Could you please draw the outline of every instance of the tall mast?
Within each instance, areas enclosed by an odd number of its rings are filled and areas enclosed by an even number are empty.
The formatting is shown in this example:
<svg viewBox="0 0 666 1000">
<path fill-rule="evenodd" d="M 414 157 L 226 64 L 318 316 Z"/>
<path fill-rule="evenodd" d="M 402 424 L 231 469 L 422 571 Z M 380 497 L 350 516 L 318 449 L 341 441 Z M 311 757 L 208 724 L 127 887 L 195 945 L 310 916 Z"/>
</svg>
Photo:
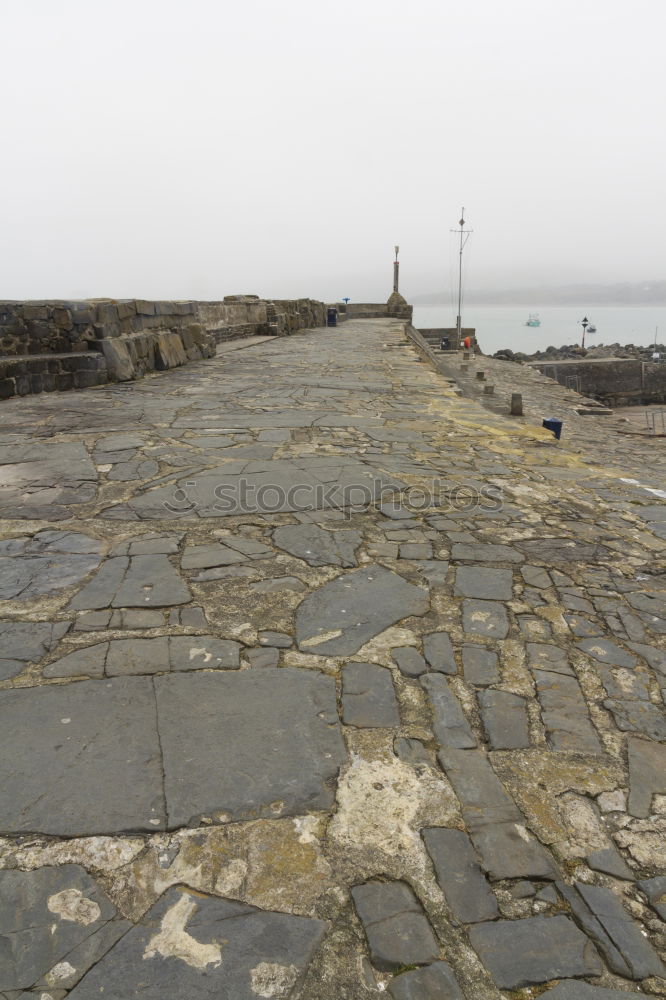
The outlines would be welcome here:
<svg viewBox="0 0 666 1000">
<path fill-rule="evenodd" d="M 459 221 L 460 230 L 459 233 L 460 242 L 459 253 L 459 271 L 458 294 L 458 306 L 456 327 L 458 343 L 460 343 L 462 328 L 461 312 L 462 298 L 462 265 L 463 251 L 468 238 L 472 231 L 465 230 L 464 206 L 461 211 L 461 217 Z M 450 232 L 457 232 L 455 229 Z"/>
</svg>

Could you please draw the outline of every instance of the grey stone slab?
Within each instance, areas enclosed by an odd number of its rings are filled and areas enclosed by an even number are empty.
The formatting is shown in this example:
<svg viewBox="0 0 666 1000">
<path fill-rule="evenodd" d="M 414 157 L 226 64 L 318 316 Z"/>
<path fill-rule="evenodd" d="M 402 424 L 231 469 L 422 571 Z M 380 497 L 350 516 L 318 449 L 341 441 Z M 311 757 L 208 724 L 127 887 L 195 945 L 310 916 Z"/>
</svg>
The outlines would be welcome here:
<svg viewBox="0 0 666 1000">
<path fill-rule="evenodd" d="M 622 667 L 634 668 L 637 664 L 637 658 L 607 638 L 595 638 L 591 639 L 585 639 L 575 644 L 578 648 L 601 663 Z"/>
<path fill-rule="evenodd" d="M 581 637 L 591 637 L 603 635 L 601 628 L 595 623 L 581 615 L 573 614 L 565 614 L 564 618 L 574 635 Z"/>
<path fill-rule="evenodd" d="M 601 951 L 611 971 L 628 978 L 632 978 L 629 966 L 604 927 L 578 890 L 578 884 L 571 886 L 562 882 L 557 882 L 557 889 L 561 896 L 566 900 L 577 923 L 595 943 Z"/>
<path fill-rule="evenodd" d="M 111 557 L 104 562 L 95 576 L 71 601 L 69 607 L 76 610 L 100 610 L 111 606 L 114 597 L 124 578 L 129 566 L 129 557 Z"/>
<path fill-rule="evenodd" d="M 525 699 L 509 692 L 496 690 L 485 690 L 478 693 L 478 698 L 482 720 L 491 749 L 496 750 L 500 749 L 505 750 L 530 747 L 530 738 L 527 711 Z"/>
<path fill-rule="evenodd" d="M 544 724 L 546 728 L 549 742 L 554 750 L 559 751 L 598 754 L 602 753 L 602 748 L 596 731 L 590 720 L 587 705 L 576 678 L 539 670 L 534 670 L 534 676 Z"/>
<path fill-rule="evenodd" d="M 41 1000 L 46 994 L 56 1000 L 56 995 L 62 988 L 64 997 L 67 991 L 77 984 L 82 978 L 113 946 L 133 926 L 128 920 L 114 919 L 103 925 L 68 953 L 64 961 L 54 966 L 37 984 L 41 992 L 31 994 L 31 1000 Z M 54 985 L 60 989 L 54 991 Z"/>
<path fill-rule="evenodd" d="M 481 687 L 491 685 L 499 682 L 500 678 L 497 653 L 480 646 L 474 645 L 463 645 L 462 650 L 463 671 L 465 680 L 470 684 Z"/>
<path fill-rule="evenodd" d="M 493 771 L 487 757 L 482 751 L 449 749 L 439 751 L 438 759 L 461 803 L 463 816 L 483 866 L 493 880 L 508 878 L 541 878 L 550 880 L 558 877 L 557 868 L 547 851 L 524 827 L 524 818 Z"/>
<path fill-rule="evenodd" d="M 109 626 L 111 619 L 112 611 L 92 611 L 80 613 L 77 617 L 73 629 L 75 631 L 89 632 L 90 631 L 103 631 Z"/>
<path fill-rule="evenodd" d="M 170 636 L 168 640 L 170 665 L 172 671 L 187 671 L 203 669 L 227 669 L 234 670 L 240 668 L 240 643 L 230 640 L 225 640 L 209 635 L 196 635 L 194 636 Z"/>
<path fill-rule="evenodd" d="M 440 674 L 426 674 L 421 677 L 421 684 L 427 694 L 433 715 L 433 729 L 436 740 L 440 747 L 450 747 L 460 749 L 477 747 L 477 741 L 462 710 L 461 706 L 446 678 Z"/>
<path fill-rule="evenodd" d="M 395 727 L 400 725 L 400 717 L 390 669 L 369 663 L 359 662 L 350 662 L 342 669 L 342 702 L 343 720 L 345 724 L 363 728 Z"/>
<path fill-rule="evenodd" d="M 567 675 L 575 676 L 568 659 L 566 651 L 555 645 L 547 643 L 527 642 L 526 647 L 530 667 L 544 671 L 548 671 Z"/>
<path fill-rule="evenodd" d="M 403 675 L 410 677 L 417 677 L 426 672 L 427 668 L 425 660 L 415 648 L 410 646 L 400 647 L 391 649 L 391 655 Z"/>
<path fill-rule="evenodd" d="M 43 671 L 44 677 L 51 678 L 74 677 L 83 676 L 93 678 L 100 678 L 104 676 L 105 665 L 109 646 L 108 641 L 76 650 L 46 666 Z"/>
<path fill-rule="evenodd" d="M 453 647 L 448 632 L 434 632 L 423 636 L 423 646 L 425 659 L 432 670 L 442 673 L 453 674 L 457 673 L 457 667 Z"/>
<path fill-rule="evenodd" d="M 430 587 L 441 587 L 446 585 L 449 564 L 448 560 L 439 559 L 435 560 L 414 560 L 415 567 L 421 572 L 427 581 Z"/>
<path fill-rule="evenodd" d="M 470 635 L 477 635 L 487 638 L 503 639 L 508 635 L 509 625 L 507 613 L 502 604 L 494 601 L 465 599 L 463 603 L 463 630 Z"/>
<path fill-rule="evenodd" d="M 666 715 L 663 708 L 646 701 L 642 701 L 606 699 L 603 704 L 612 714 L 618 729 L 643 734 L 656 741 L 666 741 Z"/>
<path fill-rule="evenodd" d="M 158 610 L 147 610 L 130 610 L 118 612 L 120 620 L 120 628 L 127 630 L 146 629 L 161 627 L 164 625 L 164 616 L 162 612 Z"/>
<path fill-rule="evenodd" d="M 280 652 L 278 648 L 272 647 L 258 647 L 258 648 L 247 650 L 246 655 L 251 667 L 256 668 L 273 668 L 278 666 L 280 657 Z"/>
<path fill-rule="evenodd" d="M 580 981 L 567 979 L 562 981 L 556 986 L 542 995 L 550 1000 L 625 1000 L 630 996 L 639 996 L 644 997 L 644 993 L 638 994 L 633 991 L 615 990 L 591 985 Z"/>
<path fill-rule="evenodd" d="M 586 859 L 588 866 L 592 869 L 612 876 L 620 879 L 629 880 L 634 880 L 634 874 L 615 847 L 612 847 L 597 850 L 588 855 Z"/>
<path fill-rule="evenodd" d="M 512 574 L 509 570 L 470 566 L 457 566 L 455 572 L 454 596 L 458 596 L 494 600 L 511 600 L 513 583 Z"/>
<path fill-rule="evenodd" d="M 361 533 L 352 530 L 340 531 L 327 531 L 314 524 L 300 524 L 277 527 L 273 535 L 275 545 L 313 566 L 332 565 L 351 567 L 358 565 L 355 552 L 362 540 Z"/>
<path fill-rule="evenodd" d="M 666 920 L 666 875 L 637 881 L 637 886 L 646 895 L 651 906 L 658 914 L 662 920 Z"/>
<path fill-rule="evenodd" d="M 629 736 L 627 740 L 630 791 L 628 801 L 628 812 L 635 817 L 644 818 L 650 814 L 653 794 L 666 794 L 666 746 Z"/>
<path fill-rule="evenodd" d="M 400 545 L 399 556 L 401 559 L 414 560 L 425 560 L 430 561 L 433 557 L 433 551 L 431 543 L 419 542 L 408 542 Z"/>
<path fill-rule="evenodd" d="M 499 914 L 497 901 L 478 862 L 474 849 L 467 834 L 459 830 L 438 828 L 429 828 L 422 831 L 422 835 L 435 869 L 437 881 L 445 896 L 448 905 L 457 919 L 462 923 L 473 923 L 495 919 Z"/>
<path fill-rule="evenodd" d="M 108 1000 L 122 1000 L 140 994 L 144 1000 L 163 1000 L 167 996 L 200 1000 L 257 1000 L 257 996 L 288 997 L 298 984 L 327 928 L 326 922 L 300 916 L 261 910 L 227 899 L 203 895 L 183 887 L 174 887 L 165 894 L 129 933 L 124 936 L 69 994 L 72 1000 L 97 1000 L 101 994 Z"/>
<path fill-rule="evenodd" d="M 112 640 L 109 644 L 109 648 L 106 660 L 106 673 L 109 677 L 135 674 L 154 674 L 170 670 L 169 654 L 169 641 L 167 637 L 163 637 L 143 639 Z"/>
<path fill-rule="evenodd" d="M 186 570 L 193 569 L 204 569 L 244 562 L 248 558 L 239 552 L 219 543 L 186 547 L 181 560 L 181 568 Z"/>
<path fill-rule="evenodd" d="M 337 720 L 334 679 L 323 675 L 291 668 L 271 669 L 257 671 L 172 674 L 155 678 L 170 828 L 197 823 L 200 816 L 217 817 L 224 815 L 234 820 L 302 814 L 307 811 L 330 808 L 334 797 L 333 781 L 346 757 Z"/>
<path fill-rule="evenodd" d="M 597 919 L 626 963 L 630 979 L 639 980 L 652 976 L 664 977 L 666 971 L 662 962 L 649 941 L 643 934 L 639 926 L 625 910 L 619 898 L 608 888 L 577 882 L 574 886 L 592 913 Z M 609 962 L 610 959 L 605 949 L 603 939 L 596 942 Z M 619 974 L 627 975 L 616 968 Z"/>
<path fill-rule="evenodd" d="M 393 971 L 403 966 L 428 964 L 439 959 L 439 947 L 418 900 L 409 886 L 403 882 L 370 882 L 352 887 L 351 893 L 368 941 L 372 964 L 381 971 Z"/>
<path fill-rule="evenodd" d="M 144 444 L 144 439 L 138 435 L 124 434 L 112 434 L 98 439 L 95 443 L 95 450 L 99 452 L 106 452 L 121 451 L 131 449 L 142 448 Z"/>
<path fill-rule="evenodd" d="M 37 663 L 45 657 L 48 652 L 55 648 L 60 639 L 66 634 L 72 623 L 68 621 L 52 623 L 46 622 L 34 622 L 0 621 L 0 680 L 7 680 L 21 672 L 28 663 Z"/>
<path fill-rule="evenodd" d="M 281 648 L 290 648 L 293 644 L 293 638 L 287 634 L 268 630 L 258 632 L 258 640 L 262 645 L 265 644 Z"/>
<path fill-rule="evenodd" d="M 546 571 L 540 567 L 526 565 L 521 567 L 521 573 L 527 585 L 539 589 L 548 589 L 551 585 L 551 581 Z"/>
<path fill-rule="evenodd" d="M 638 642 L 628 642 L 629 647 L 645 659 L 651 668 L 657 671 L 662 677 L 666 678 L 666 651 Z"/>
<path fill-rule="evenodd" d="M 296 639 L 300 650 L 324 655 L 341 656 L 353 655 L 370 639 L 402 619 L 416 615 L 422 615 L 428 610 L 429 602 L 427 592 L 409 583 L 397 574 L 380 566 L 372 565 L 342 575 L 307 596 L 296 611 Z"/>
<path fill-rule="evenodd" d="M 46 867 L 32 871 L 1 871 L 0 877 L 0 989 L 10 991 L 32 988 L 55 966 L 67 958 L 115 917 L 117 911 L 99 885 L 79 865 L 63 865 L 58 867 Z"/>
<path fill-rule="evenodd" d="M 0 833 L 36 832 L 66 837 L 144 830 L 151 832 L 163 828 L 165 821 L 162 788 L 162 771 L 152 679 L 147 677 L 133 677 L 0 691 L 0 727 L 7 750 L 0 758 Z"/>
<path fill-rule="evenodd" d="M 612 554 L 606 547 L 597 542 L 587 542 L 572 538 L 562 537 L 540 537 L 533 539 L 515 541 L 515 546 L 521 551 L 535 564 L 547 566 L 580 562 L 592 565 L 610 558 Z M 557 586 L 562 584 L 556 580 Z"/>
<path fill-rule="evenodd" d="M 452 546 L 451 559 L 459 561 L 498 562 L 505 562 L 516 563 L 524 561 L 524 556 L 518 551 L 510 546 L 499 544 L 490 544 L 476 543 L 472 544 L 456 543 Z"/>
<path fill-rule="evenodd" d="M 503 920 L 473 925 L 469 931 L 470 941 L 498 987 L 502 989 L 513 990 L 559 978 L 575 976 L 592 976 L 601 974 L 602 966 L 594 947 L 567 916 L 538 917 L 515 920 Z"/>
<path fill-rule="evenodd" d="M 72 532 L 47 531 L 35 535 L 22 550 L 13 555 L 0 557 L 0 600 L 27 600 L 57 591 L 75 584 L 83 579 L 98 566 L 101 558 L 102 545 L 98 540 Z"/>
<path fill-rule="evenodd" d="M 113 603 L 113 607 L 156 607 L 177 605 L 187 603 L 192 599 L 189 590 L 165 555 L 141 555 L 131 558 L 129 569 L 116 593 Z"/>
<path fill-rule="evenodd" d="M 443 962 L 436 962 L 429 966 L 403 973 L 388 982 L 388 993 L 395 1000 L 465 1000 L 449 964 Z"/>
<path fill-rule="evenodd" d="M 427 750 L 421 741 L 416 739 L 399 737 L 394 740 L 394 752 L 402 761 L 414 765 L 431 764 L 431 760 Z"/>
</svg>

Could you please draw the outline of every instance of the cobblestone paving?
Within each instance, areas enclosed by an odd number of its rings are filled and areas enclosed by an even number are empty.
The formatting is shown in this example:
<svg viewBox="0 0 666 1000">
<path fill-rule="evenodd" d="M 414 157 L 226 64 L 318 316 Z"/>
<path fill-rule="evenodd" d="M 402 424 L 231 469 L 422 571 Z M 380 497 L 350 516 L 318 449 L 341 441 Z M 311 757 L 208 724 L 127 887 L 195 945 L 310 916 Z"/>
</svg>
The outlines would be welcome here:
<svg viewBox="0 0 666 1000">
<path fill-rule="evenodd" d="M 621 435 L 614 417 L 578 417 L 572 394 L 532 371 L 483 359 L 494 397 L 449 358 L 448 378 L 422 362 L 399 322 L 377 319 L 266 343 L 126 385 L 3 403 L 0 498 L 0 1000 L 90 1000 L 94 998 L 362 1000 L 385 994 L 400 1000 L 609 1000 L 634 995 L 666 996 L 666 719 L 665 442 Z M 566 418 L 561 443 L 538 425 L 553 412 Z M 525 419 L 505 415 L 508 392 L 524 391 Z"/>
</svg>

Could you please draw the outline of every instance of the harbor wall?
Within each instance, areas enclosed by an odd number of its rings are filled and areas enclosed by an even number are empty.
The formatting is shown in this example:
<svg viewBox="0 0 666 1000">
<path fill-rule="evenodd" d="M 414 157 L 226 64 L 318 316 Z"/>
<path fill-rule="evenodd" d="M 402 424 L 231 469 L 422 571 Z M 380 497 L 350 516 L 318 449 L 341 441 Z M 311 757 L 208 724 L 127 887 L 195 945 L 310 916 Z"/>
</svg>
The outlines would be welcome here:
<svg viewBox="0 0 666 1000">
<path fill-rule="evenodd" d="M 591 397 L 611 407 L 666 403 L 666 362 L 645 362 L 638 359 L 627 359 L 610 358 L 603 359 L 548 362 L 540 361 L 527 364 L 566 387 L 583 395 Z"/>
</svg>

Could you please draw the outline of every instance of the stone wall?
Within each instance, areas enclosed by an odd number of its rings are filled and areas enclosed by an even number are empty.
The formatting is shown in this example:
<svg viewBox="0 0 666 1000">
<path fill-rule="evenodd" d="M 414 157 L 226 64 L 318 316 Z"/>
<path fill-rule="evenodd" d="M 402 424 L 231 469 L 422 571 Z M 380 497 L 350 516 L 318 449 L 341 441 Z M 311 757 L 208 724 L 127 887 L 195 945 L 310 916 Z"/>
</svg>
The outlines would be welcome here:
<svg viewBox="0 0 666 1000">
<path fill-rule="evenodd" d="M 529 362 L 530 366 L 563 385 L 586 396 L 590 396 L 612 407 L 666 403 L 666 363 L 659 362 L 649 363 L 634 359 L 610 359 L 549 362 Z"/>
<path fill-rule="evenodd" d="M 405 305 L 392 310 L 387 303 L 343 303 L 339 304 L 335 307 L 340 311 L 346 312 L 347 318 L 355 319 L 385 318 L 390 317 L 403 319 L 411 323 L 413 308 L 411 305 Z"/>
<path fill-rule="evenodd" d="M 96 365 L 100 372 L 105 366 L 110 380 L 127 381 L 156 370 L 164 370 L 214 355 L 216 344 L 231 339 L 256 335 L 287 336 L 302 328 L 326 325 L 326 305 L 311 299 L 267 301 L 253 295 L 229 296 L 219 302 L 122 300 L 0 302 L 0 357 L 26 360 L 38 356 L 53 357 L 93 351 L 106 365 Z"/>
</svg>

